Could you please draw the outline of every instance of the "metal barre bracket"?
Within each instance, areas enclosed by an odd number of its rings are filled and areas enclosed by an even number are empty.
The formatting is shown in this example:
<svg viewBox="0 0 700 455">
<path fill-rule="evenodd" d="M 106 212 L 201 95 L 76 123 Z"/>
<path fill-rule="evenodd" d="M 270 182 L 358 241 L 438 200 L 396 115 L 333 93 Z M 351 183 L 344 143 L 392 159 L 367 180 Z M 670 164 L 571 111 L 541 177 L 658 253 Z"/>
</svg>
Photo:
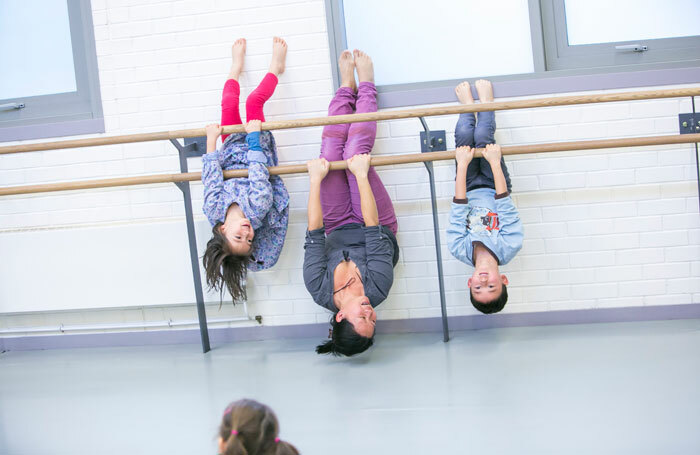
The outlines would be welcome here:
<svg viewBox="0 0 700 455">
<path fill-rule="evenodd" d="M 695 103 L 695 96 L 691 96 L 692 113 L 679 114 L 679 120 L 680 134 L 691 134 L 696 132 L 700 133 L 700 115 L 697 115 Z M 698 143 L 696 141 L 694 145 L 695 149 L 695 164 L 698 193 L 699 212 L 700 210 L 700 159 L 698 147 Z"/>
<path fill-rule="evenodd" d="M 443 342 L 449 342 L 449 330 L 448 326 L 445 295 L 444 278 L 442 263 L 441 244 L 440 238 L 435 187 L 433 165 L 432 161 L 426 161 L 424 164 L 428 173 L 431 197 L 431 202 L 436 253 L 436 258 L 438 273 L 438 279 L 441 307 L 441 311 L 443 334 Z M 443 137 L 442 144 L 439 144 L 439 140 L 435 141 L 424 117 L 418 117 L 424 129 L 421 133 L 421 149 L 422 153 L 432 152 L 437 147 L 445 147 L 441 149 L 446 151 L 446 145 L 443 132 Z M 437 146 L 434 142 L 438 142 Z"/>
<path fill-rule="evenodd" d="M 184 138 L 184 145 L 185 151 L 187 158 L 198 157 L 203 156 L 206 152 L 206 136 L 201 136 L 197 137 L 189 138 Z"/>
<path fill-rule="evenodd" d="M 428 132 L 422 130 L 420 133 L 421 149 L 421 153 L 431 152 L 438 151 L 446 151 L 446 130 L 435 130 L 430 132 L 431 143 L 428 145 L 426 137 Z"/>
<path fill-rule="evenodd" d="M 183 195 L 191 264 L 196 301 L 202 348 L 204 354 L 211 350 L 210 345 L 206 315 L 197 248 L 190 187 L 189 182 L 173 182 L 181 191 Z M 170 142 L 178 149 L 181 172 L 184 173 L 188 172 L 188 167 L 187 160 L 188 156 L 200 156 L 203 152 L 199 153 L 196 137 L 195 140 L 183 146 L 177 139 L 170 139 Z"/>
<path fill-rule="evenodd" d="M 694 113 L 682 113 L 678 115 L 679 119 L 679 126 L 680 134 L 691 134 L 700 133 L 700 116 Z"/>
</svg>

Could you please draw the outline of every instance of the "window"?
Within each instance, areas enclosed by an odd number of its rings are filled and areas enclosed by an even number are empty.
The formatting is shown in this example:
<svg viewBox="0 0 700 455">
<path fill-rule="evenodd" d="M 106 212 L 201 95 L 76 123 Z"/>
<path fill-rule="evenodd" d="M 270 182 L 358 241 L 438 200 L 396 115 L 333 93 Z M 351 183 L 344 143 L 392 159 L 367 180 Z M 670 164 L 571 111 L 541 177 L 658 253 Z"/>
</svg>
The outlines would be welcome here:
<svg viewBox="0 0 700 455">
<path fill-rule="evenodd" d="M 0 141 L 9 141 L 100 132 L 104 132 L 91 10 L 89 1 L 73 0 L 55 1 L 35 0 L 2 0 L 0 4 L 0 61 L 3 69 L 0 73 Z"/>
<path fill-rule="evenodd" d="M 461 80 L 487 77 L 495 82 L 500 97 L 559 92 L 696 82 L 700 79 L 700 2 L 693 0 L 503 0 L 494 3 L 477 0 L 382 0 L 326 0 L 331 55 L 335 60 L 344 48 L 361 48 L 374 57 L 380 108 L 454 101 L 453 87 Z"/>
<path fill-rule="evenodd" d="M 486 74 L 508 74 L 529 73 L 534 71 L 534 58 L 531 47 L 531 32 L 529 18 L 528 2 L 520 0 L 500 0 L 496 2 L 460 2 L 440 1 L 427 3 L 423 0 L 407 0 L 378 2 L 370 0 L 351 0 L 343 2 L 343 13 L 346 25 L 346 40 L 350 48 L 364 49 L 378 62 L 375 66 L 375 80 L 378 85 L 406 84 L 434 80 L 449 80 Z M 439 24 L 435 30 L 427 24 Z M 509 13 L 503 15 L 504 4 Z M 387 43 L 401 43 L 398 47 Z M 472 21 L 468 18 L 481 18 Z"/>
<path fill-rule="evenodd" d="M 696 60 L 700 58 L 700 3 L 696 0 L 647 0 L 643 1 L 637 0 L 551 0 L 542 2 L 544 30 L 547 66 L 547 70 L 632 65 L 638 66 L 652 63 Z"/>
</svg>

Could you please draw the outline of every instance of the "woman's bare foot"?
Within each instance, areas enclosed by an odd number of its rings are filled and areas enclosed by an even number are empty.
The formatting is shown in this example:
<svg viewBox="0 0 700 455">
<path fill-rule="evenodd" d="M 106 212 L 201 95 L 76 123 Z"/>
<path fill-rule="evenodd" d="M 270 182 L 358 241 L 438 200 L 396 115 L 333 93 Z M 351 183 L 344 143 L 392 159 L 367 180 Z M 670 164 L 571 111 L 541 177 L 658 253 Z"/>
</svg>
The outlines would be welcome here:
<svg viewBox="0 0 700 455">
<path fill-rule="evenodd" d="M 243 69 L 244 63 L 244 59 L 246 51 L 246 41 L 243 37 L 235 41 L 232 47 L 232 62 L 231 69 L 229 75 L 229 79 L 239 80 L 238 79 Z"/>
<path fill-rule="evenodd" d="M 470 85 L 468 81 L 465 81 L 459 84 L 458 84 L 455 90 L 458 99 L 461 104 L 473 104 L 474 100 L 471 91 Z"/>
<path fill-rule="evenodd" d="M 479 99 L 482 103 L 487 102 L 494 102 L 493 90 L 491 82 L 483 79 L 478 79 L 480 80 L 475 81 L 475 85 Z"/>
<path fill-rule="evenodd" d="M 353 58 L 353 54 L 348 50 L 344 50 L 341 54 L 338 61 L 338 65 L 341 78 L 341 87 L 348 87 L 355 91 L 357 90 L 357 86 L 354 75 L 355 65 Z"/>
<path fill-rule="evenodd" d="M 356 49 L 353 51 L 355 66 L 357 73 L 359 82 L 374 82 L 374 77 L 373 64 L 371 58 L 367 54 L 362 51 Z"/>
<path fill-rule="evenodd" d="M 269 72 L 277 76 L 281 75 L 285 69 L 285 65 L 287 49 L 287 44 L 284 39 L 277 37 L 273 37 L 273 50 L 272 57 L 269 69 Z"/>
</svg>

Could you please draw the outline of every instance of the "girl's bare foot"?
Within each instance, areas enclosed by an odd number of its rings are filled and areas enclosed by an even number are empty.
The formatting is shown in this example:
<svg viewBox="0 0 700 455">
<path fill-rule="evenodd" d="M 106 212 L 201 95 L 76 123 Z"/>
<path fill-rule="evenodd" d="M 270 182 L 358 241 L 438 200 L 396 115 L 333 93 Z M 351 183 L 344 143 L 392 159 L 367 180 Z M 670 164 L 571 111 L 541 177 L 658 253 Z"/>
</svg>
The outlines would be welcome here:
<svg viewBox="0 0 700 455">
<path fill-rule="evenodd" d="M 371 58 L 367 54 L 362 51 L 355 49 L 353 52 L 355 64 L 359 82 L 374 82 L 374 77 L 373 64 Z"/>
<path fill-rule="evenodd" d="M 478 79 L 480 80 L 475 81 L 475 85 L 479 99 L 482 103 L 485 102 L 494 102 L 493 90 L 491 82 L 483 79 Z"/>
<path fill-rule="evenodd" d="M 287 49 L 287 44 L 284 39 L 277 37 L 273 37 L 273 50 L 272 57 L 269 69 L 269 72 L 277 76 L 281 75 L 285 69 L 285 65 Z"/>
<path fill-rule="evenodd" d="M 465 81 L 459 84 L 458 84 L 455 90 L 458 99 L 461 104 L 473 104 L 474 100 L 471 91 L 470 85 L 468 81 Z"/>
<path fill-rule="evenodd" d="M 341 54 L 338 61 L 338 65 L 341 78 L 341 87 L 348 87 L 355 91 L 357 90 L 357 87 L 354 74 L 355 66 L 353 58 L 353 54 L 348 50 L 344 50 Z"/>
<path fill-rule="evenodd" d="M 246 53 L 246 41 L 243 37 L 235 41 L 232 47 L 232 62 L 231 69 L 229 75 L 229 79 L 233 79 L 238 80 L 239 77 L 243 69 L 245 53 Z"/>
</svg>

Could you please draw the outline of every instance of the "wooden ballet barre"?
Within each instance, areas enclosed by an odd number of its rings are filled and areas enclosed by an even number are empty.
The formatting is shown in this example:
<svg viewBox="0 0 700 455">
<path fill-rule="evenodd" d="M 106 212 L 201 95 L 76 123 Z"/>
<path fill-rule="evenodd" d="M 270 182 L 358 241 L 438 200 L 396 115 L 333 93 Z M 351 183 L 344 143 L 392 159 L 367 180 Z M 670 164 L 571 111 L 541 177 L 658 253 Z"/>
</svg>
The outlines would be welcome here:
<svg viewBox="0 0 700 455">
<path fill-rule="evenodd" d="M 319 126 L 336 124 L 399 119 L 456 114 L 460 113 L 559 106 L 622 101 L 629 101 L 692 96 L 700 95 L 700 87 L 690 88 L 643 91 L 541 98 L 476 104 L 387 111 L 281 121 L 266 122 L 262 124 L 262 130 L 272 130 Z M 41 143 L 22 144 L 0 147 L 0 154 L 4 154 L 119 144 L 206 136 L 205 128 L 192 129 L 91 138 Z M 223 134 L 244 132 L 244 125 L 230 125 L 224 127 Z"/>
<path fill-rule="evenodd" d="M 687 135 L 671 135 L 615 139 L 565 142 L 512 146 L 502 146 L 503 155 L 525 154 L 627 147 L 693 143 L 700 142 L 700 134 L 689 134 Z M 158 183 L 170 183 L 201 180 L 201 172 L 190 172 L 188 173 L 162 174 L 120 178 L 42 184 L 22 186 L 0 187 L 0 196 L 87 189 L 138 185 Z M 371 161 L 371 166 L 379 166 L 425 162 L 430 161 L 452 160 L 455 156 L 455 150 L 438 152 L 418 153 L 398 155 L 372 156 Z M 276 166 L 268 168 L 271 175 L 282 175 L 307 173 L 307 164 L 293 164 Z M 234 178 L 247 177 L 248 173 L 247 169 L 224 171 L 224 178 Z M 335 161 L 330 163 L 330 170 L 348 169 L 346 161 Z M 477 149 L 476 157 L 481 156 L 481 149 Z"/>
</svg>

